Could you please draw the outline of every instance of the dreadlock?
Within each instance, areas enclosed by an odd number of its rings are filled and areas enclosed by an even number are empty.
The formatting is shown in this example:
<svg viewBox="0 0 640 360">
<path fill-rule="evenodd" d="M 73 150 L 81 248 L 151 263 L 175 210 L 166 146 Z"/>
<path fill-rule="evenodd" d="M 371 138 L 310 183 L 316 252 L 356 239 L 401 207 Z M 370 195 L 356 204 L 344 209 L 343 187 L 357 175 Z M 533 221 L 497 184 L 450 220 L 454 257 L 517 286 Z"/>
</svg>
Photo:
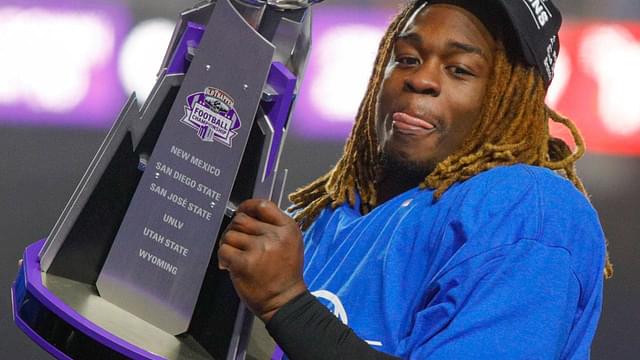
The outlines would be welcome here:
<svg viewBox="0 0 640 360">
<path fill-rule="evenodd" d="M 419 186 L 434 189 L 434 200 L 439 199 L 450 186 L 494 167 L 522 163 L 545 167 L 557 171 L 573 183 L 579 191 L 588 197 L 585 187 L 576 173 L 575 163 L 585 152 L 584 141 L 578 129 L 572 121 L 545 105 L 546 88 L 542 78 L 532 66 L 525 65 L 520 61 L 511 61 L 506 52 L 500 46 L 496 53 L 494 67 L 479 119 L 460 149 L 438 164 Z M 335 208 L 345 203 L 355 206 L 356 194 L 360 196 L 362 214 L 368 213 L 377 203 L 374 182 L 379 161 L 375 125 L 377 96 L 380 90 L 386 65 L 390 58 L 395 37 L 424 1 L 414 0 L 394 18 L 381 41 L 367 90 L 358 110 L 354 127 L 346 143 L 343 156 L 329 172 L 291 194 L 289 198 L 293 204 L 291 210 L 298 210 L 293 217 L 303 229 L 307 228 L 325 207 L 330 205 Z M 550 136 L 548 119 L 569 128 L 575 143 L 574 153 L 563 140 Z M 607 253 L 605 275 L 608 279 L 614 272 Z"/>
</svg>

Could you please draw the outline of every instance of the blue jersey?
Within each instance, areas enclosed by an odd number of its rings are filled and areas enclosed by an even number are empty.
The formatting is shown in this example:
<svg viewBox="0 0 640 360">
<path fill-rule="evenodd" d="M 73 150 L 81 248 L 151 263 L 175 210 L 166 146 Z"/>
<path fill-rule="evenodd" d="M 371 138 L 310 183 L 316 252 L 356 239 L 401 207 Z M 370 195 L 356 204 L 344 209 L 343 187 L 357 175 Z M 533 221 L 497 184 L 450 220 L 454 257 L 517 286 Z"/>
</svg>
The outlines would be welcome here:
<svg viewBox="0 0 640 360">
<path fill-rule="evenodd" d="M 437 202 L 433 202 L 433 190 L 415 188 L 390 199 L 363 216 L 356 206 L 344 205 L 335 209 L 325 209 L 305 233 L 305 280 L 311 292 L 364 340 L 377 349 L 403 358 L 426 359 L 587 359 L 601 309 L 605 242 L 596 213 L 588 201 L 570 182 L 547 169 L 524 165 L 514 165 L 486 171 L 452 187 Z"/>
</svg>

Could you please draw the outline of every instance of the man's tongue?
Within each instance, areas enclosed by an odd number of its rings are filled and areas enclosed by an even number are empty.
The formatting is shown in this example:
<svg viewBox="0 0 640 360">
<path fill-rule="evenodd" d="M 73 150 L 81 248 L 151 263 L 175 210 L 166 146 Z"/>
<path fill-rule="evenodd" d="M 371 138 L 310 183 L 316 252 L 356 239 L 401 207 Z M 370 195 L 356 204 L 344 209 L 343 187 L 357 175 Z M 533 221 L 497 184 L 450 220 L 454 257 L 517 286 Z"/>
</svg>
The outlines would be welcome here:
<svg viewBox="0 0 640 360">
<path fill-rule="evenodd" d="M 407 114 L 402 112 L 397 112 L 393 114 L 392 119 L 395 126 L 401 129 L 408 130 L 431 130 L 435 127 L 433 125 L 423 120 Z"/>
</svg>

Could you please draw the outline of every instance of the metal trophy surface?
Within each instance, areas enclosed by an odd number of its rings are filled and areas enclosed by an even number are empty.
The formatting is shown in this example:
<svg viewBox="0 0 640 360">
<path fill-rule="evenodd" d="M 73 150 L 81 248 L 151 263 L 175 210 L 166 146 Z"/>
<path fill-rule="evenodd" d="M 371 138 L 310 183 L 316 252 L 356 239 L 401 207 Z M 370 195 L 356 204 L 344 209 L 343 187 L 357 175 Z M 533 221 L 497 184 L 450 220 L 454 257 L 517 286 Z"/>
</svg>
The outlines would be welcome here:
<svg viewBox="0 0 640 360">
<path fill-rule="evenodd" d="M 238 300 L 226 272 L 217 270 L 217 240 L 240 202 L 249 198 L 268 198 L 279 203 L 287 171 L 279 170 L 278 163 L 293 103 L 299 89 L 310 45 L 311 1 L 274 0 L 270 1 L 222 0 L 206 1 L 181 14 L 151 94 L 140 110 L 133 94 L 121 112 L 47 239 L 42 240 L 25 249 L 24 261 L 12 290 L 14 318 L 18 327 L 56 358 L 145 359 L 245 359 L 253 318 Z"/>
</svg>

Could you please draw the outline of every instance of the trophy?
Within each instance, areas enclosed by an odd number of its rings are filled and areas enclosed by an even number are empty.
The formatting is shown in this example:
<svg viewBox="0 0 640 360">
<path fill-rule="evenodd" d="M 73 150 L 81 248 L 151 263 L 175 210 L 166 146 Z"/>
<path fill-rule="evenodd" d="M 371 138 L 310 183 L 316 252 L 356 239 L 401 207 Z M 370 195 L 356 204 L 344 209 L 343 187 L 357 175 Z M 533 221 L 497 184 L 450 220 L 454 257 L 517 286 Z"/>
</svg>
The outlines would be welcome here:
<svg viewBox="0 0 640 360">
<path fill-rule="evenodd" d="M 217 241 L 241 201 L 251 198 L 271 199 L 279 205 L 286 176 L 278 162 L 310 48 L 311 4 L 318 1 L 272 0 L 207 0 L 181 14 L 150 96 L 139 109 L 134 93 L 128 100 L 48 237 L 28 247 L 12 291 L 14 321 L 29 337 L 58 359 L 244 359 L 250 346 L 254 318 L 237 297 L 227 273 L 217 269 Z"/>
</svg>

